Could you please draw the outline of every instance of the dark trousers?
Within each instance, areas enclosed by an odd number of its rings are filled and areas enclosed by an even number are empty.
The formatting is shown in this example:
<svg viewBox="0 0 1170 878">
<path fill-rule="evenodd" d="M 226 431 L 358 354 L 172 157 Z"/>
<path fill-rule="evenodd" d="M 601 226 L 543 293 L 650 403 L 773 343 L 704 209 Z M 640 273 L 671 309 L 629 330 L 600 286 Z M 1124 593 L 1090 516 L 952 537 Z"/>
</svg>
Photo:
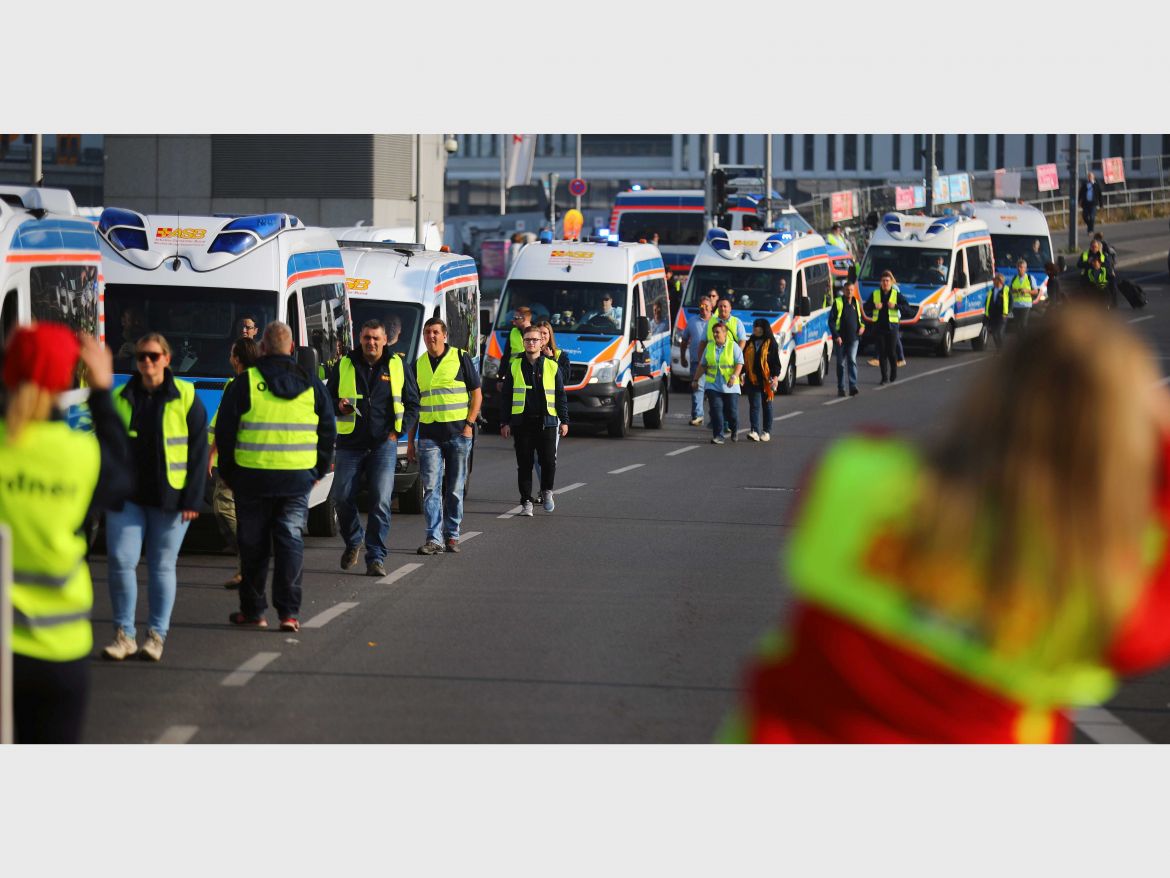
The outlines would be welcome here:
<svg viewBox="0 0 1170 878">
<path fill-rule="evenodd" d="M 1007 321 L 1003 316 L 997 319 L 992 319 L 987 323 L 989 334 L 997 350 L 1001 349 L 1003 345 Z"/>
<path fill-rule="evenodd" d="M 269 557 L 274 556 L 272 602 L 282 620 L 297 617 L 301 604 L 304 548 L 302 532 L 307 516 L 308 498 L 307 494 L 283 497 L 235 497 L 237 520 L 237 538 L 240 554 L 242 580 L 239 587 L 240 611 L 249 618 L 260 617 L 267 608 L 266 591 Z"/>
<path fill-rule="evenodd" d="M 542 419 L 534 421 L 522 421 L 513 431 L 515 452 L 517 461 L 517 478 L 521 502 L 532 500 L 532 489 L 534 457 L 540 460 L 540 492 L 553 490 L 556 465 L 556 443 L 558 427 L 545 427 Z"/>
<path fill-rule="evenodd" d="M 878 355 L 882 381 L 895 381 L 897 376 L 897 369 L 899 341 L 899 334 L 897 328 L 880 328 L 876 333 L 879 346 L 879 351 Z"/>
<path fill-rule="evenodd" d="M 1094 232 L 1095 222 L 1095 217 L 1097 210 L 1097 202 L 1096 201 L 1082 205 L 1082 214 L 1087 227 L 1087 231 L 1090 235 Z"/>
<path fill-rule="evenodd" d="M 15 741 L 21 744 L 67 744 L 80 742 L 85 710 L 88 698 L 90 670 L 90 657 L 68 662 L 43 661 L 20 655 L 13 655 L 13 701 Z"/>
</svg>

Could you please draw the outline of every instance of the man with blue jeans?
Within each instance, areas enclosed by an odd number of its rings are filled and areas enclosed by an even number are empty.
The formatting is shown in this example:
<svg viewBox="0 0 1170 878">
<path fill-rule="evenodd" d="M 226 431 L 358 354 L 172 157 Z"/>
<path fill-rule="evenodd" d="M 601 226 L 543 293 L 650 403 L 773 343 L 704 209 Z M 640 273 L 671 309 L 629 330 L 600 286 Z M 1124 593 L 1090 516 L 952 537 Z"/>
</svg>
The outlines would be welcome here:
<svg viewBox="0 0 1170 878">
<path fill-rule="evenodd" d="M 706 338 L 707 327 L 712 311 L 712 298 L 704 297 L 699 300 L 699 315 L 689 317 L 680 344 L 680 366 L 684 369 L 688 367 L 688 361 L 692 369 L 698 369 L 700 347 Z M 692 392 L 691 419 L 689 423 L 693 426 L 701 426 L 703 421 L 703 406 L 705 391 L 702 387 L 697 387 Z"/>
<path fill-rule="evenodd" d="M 705 346 L 704 357 L 700 363 L 692 381 L 692 389 L 698 388 L 702 378 L 711 415 L 713 436 L 711 444 L 724 445 L 723 437 L 725 422 L 732 442 L 738 441 L 738 406 L 741 392 L 738 380 L 744 364 L 743 353 L 738 344 L 728 339 L 726 323 L 719 321 L 712 328 L 712 343 Z"/>
<path fill-rule="evenodd" d="M 424 492 L 423 505 L 426 522 L 426 540 L 417 552 L 423 555 L 458 552 L 463 506 L 463 495 L 476 422 L 482 403 L 481 379 L 467 352 L 447 345 L 447 326 L 441 318 L 433 317 L 425 322 L 423 335 L 426 349 L 413 366 L 413 374 L 419 393 L 417 408 L 419 426 L 417 444 L 412 434 L 408 442 L 408 460 L 418 462 Z M 412 406 L 408 406 L 406 416 L 410 418 Z"/>
<path fill-rule="evenodd" d="M 386 540 L 389 534 L 398 436 L 413 432 L 414 424 L 405 418 L 408 399 L 412 412 L 417 413 L 417 390 L 399 355 L 390 353 L 387 329 L 381 321 L 374 319 L 362 325 L 359 340 L 360 348 L 340 359 L 329 381 L 330 396 L 337 416 L 338 436 L 331 498 L 336 505 L 341 533 L 346 545 L 340 560 L 341 569 L 351 569 L 356 563 L 363 540 L 365 545 L 366 575 L 385 577 Z M 355 500 L 363 472 L 367 479 L 369 495 L 368 525 L 364 534 Z"/>
</svg>

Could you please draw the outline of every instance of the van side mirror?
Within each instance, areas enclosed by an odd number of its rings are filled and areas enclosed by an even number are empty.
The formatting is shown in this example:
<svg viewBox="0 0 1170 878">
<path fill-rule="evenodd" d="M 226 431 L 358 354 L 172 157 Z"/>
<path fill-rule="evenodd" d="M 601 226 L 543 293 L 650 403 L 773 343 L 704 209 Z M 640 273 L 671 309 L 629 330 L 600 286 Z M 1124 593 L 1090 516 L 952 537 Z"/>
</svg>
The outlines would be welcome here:
<svg viewBox="0 0 1170 878">
<path fill-rule="evenodd" d="M 295 349 L 294 358 L 298 366 L 305 370 L 308 375 L 314 377 L 319 377 L 318 371 L 320 363 L 318 353 L 315 348 L 304 346 L 299 346 Z"/>
<path fill-rule="evenodd" d="M 1065 256 L 1063 254 L 1059 254 L 1057 260 L 1057 264 L 1059 269 L 1061 273 L 1065 272 L 1067 268 L 1067 264 Z"/>
<path fill-rule="evenodd" d="M 807 317 L 811 315 L 811 302 L 808 296 L 801 296 L 798 302 L 798 316 Z"/>
<path fill-rule="evenodd" d="M 645 316 L 637 316 L 635 326 L 635 338 L 639 341 L 644 341 L 650 337 L 650 325 L 649 318 Z"/>
</svg>

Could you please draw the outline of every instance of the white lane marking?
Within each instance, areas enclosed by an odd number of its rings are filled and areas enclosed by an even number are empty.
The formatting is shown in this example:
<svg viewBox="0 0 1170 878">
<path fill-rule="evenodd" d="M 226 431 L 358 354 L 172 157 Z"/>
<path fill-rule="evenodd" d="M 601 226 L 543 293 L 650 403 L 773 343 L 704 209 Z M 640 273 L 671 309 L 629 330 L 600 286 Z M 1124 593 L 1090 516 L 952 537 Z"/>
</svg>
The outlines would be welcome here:
<svg viewBox="0 0 1170 878">
<path fill-rule="evenodd" d="M 188 743 L 195 735 L 200 727 L 192 725 L 176 725 L 168 728 L 155 740 L 154 744 L 174 744 L 179 745 Z"/>
<path fill-rule="evenodd" d="M 497 519 L 509 519 L 519 514 L 522 510 L 522 506 L 516 506 L 511 509 L 507 512 L 498 516 Z"/>
<path fill-rule="evenodd" d="M 1148 740 L 1129 727 L 1113 713 L 1101 708 L 1084 708 L 1074 712 L 1074 723 L 1087 736 L 1099 744 L 1150 744 Z"/>
<path fill-rule="evenodd" d="M 376 584 L 383 585 L 389 585 L 394 583 L 401 579 L 415 570 L 423 566 L 422 563 L 415 562 L 408 563 L 392 571 L 388 575 L 377 580 Z"/>
<path fill-rule="evenodd" d="M 555 495 L 557 495 L 571 491 L 581 487 L 584 487 L 586 483 L 574 483 L 567 486 L 557 489 L 552 492 Z"/>
<path fill-rule="evenodd" d="M 227 687 L 241 687 L 245 685 L 257 674 L 280 656 L 279 652 L 261 652 L 246 661 L 238 668 L 223 679 L 221 685 Z"/>
<path fill-rule="evenodd" d="M 637 463 L 608 472 L 608 474 L 621 474 L 645 466 L 641 463 Z"/>
<path fill-rule="evenodd" d="M 460 537 L 458 541 L 460 544 L 482 534 L 482 532 L 471 531 L 463 533 Z"/>
<path fill-rule="evenodd" d="M 804 412 L 801 410 L 788 413 L 784 415 L 778 416 L 773 419 L 775 421 L 779 421 L 794 417 L 802 414 Z"/>
<path fill-rule="evenodd" d="M 743 490 L 751 491 L 774 492 L 794 492 L 798 489 L 790 487 L 755 486 L 744 486 Z"/>
<path fill-rule="evenodd" d="M 326 624 L 352 608 L 358 606 L 358 602 L 341 602 L 325 610 L 302 624 L 301 627 L 310 629 L 321 628 Z"/>
<path fill-rule="evenodd" d="M 667 452 L 665 456 L 676 456 L 692 450 L 696 449 L 700 447 L 699 445 L 688 445 L 670 452 Z"/>
<path fill-rule="evenodd" d="M 840 403 L 847 402 L 851 397 L 838 397 L 825 402 L 824 401 L 823 405 L 834 405 Z"/>
<path fill-rule="evenodd" d="M 915 374 L 905 378 L 901 378 L 889 384 L 875 388 L 875 390 L 885 390 L 927 377 L 954 369 L 960 368 L 980 362 L 988 358 L 986 357 L 977 357 L 964 362 L 958 363 L 921 373 Z"/>
<path fill-rule="evenodd" d="M 1158 272 L 1151 274 L 1142 276 L 1135 279 L 1135 282 L 1141 283 L 1159 277 L 1166 275 L 1166 272 Z"/>
<path fill-rule="evenodd" d="M 1145 321 L 1146 320 L 1154 319 L 1155 315 L 1151 315 L 1153 314 L 1130 319 L 1127 321 L 1129 324 L 1133 324 Z"/>
</svg>

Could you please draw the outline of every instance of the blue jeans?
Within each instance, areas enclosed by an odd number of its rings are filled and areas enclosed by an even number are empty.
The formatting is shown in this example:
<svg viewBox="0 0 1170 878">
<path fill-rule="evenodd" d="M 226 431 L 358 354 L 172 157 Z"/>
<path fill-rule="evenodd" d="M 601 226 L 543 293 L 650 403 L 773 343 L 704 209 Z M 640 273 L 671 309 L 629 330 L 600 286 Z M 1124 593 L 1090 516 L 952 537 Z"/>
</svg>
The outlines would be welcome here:
<svg viewBox="0 0 1170 878">
<path fill-rule="evenodd" d="M 181 512 L 141 506 L 127 501 L 121 511 L 108 511 L 106 517 L 108 568 L 108 581 L 115 627 L 121 627 L 130 638 L 135 636 L 135 616 L 137 596 L 136 568 L 145 544 L 148 578 L 149 627 L 165 640 L 177 590 L 176 564 L 178 553 L 190 523 L 181 520 Z"/>
<path fill-rule="evenodd" d="M 347 548 L 355 549 L 364 542 L 366 547 L 365 558 L 367 564 L 384 560 L 388 551 L 385 541 L 389 533 L 391 521 L 391 508 L 397 452 L 396 443 L 388 441 L 373 449 L 348 449 L 340 448 L 336 450 L 334 476 L 330 496 L 336 505 L 341 534 Z M 359 511 L 355 502 L 363 472 L 367 481 L 370 504 L 366 531 L 361 528 Z"/>
<path fill-rule="evenodd" d="M 750 429 L 758 434 L 771 432 L 773 421 L 773 400 L 766 398 L 762 389 L 750 387 L 745 388 L 748 396 Z"/>
<path fill-rule="evenodd" d="M 463 494 L 472 443 L 472 437 L 456 436 L 440 443 L 421 437 L 417 443 L 420 471 L 424 491 L 423 506 L 426 523 L 426 541 L 442 544 L 444 538 L 458 540 L 463 512 Z"/>
<path fill-rule="evenodd" d="M 703 408 L 705 392 L 702 381 L 698 388 L 692 391 L 691 410 L 691 420 L 703 418 Z"/>
<path fill-rule="evenodd" d="M 309 494 L 278 497 L 242 497 L 236 493 L 237 537 L 240 554 L 242 580 L 239 587 L 240 611 L 249 618 L 259 618 L 267 608 L 266 591 L 269 558 L 275 554 L 272 589 L 273 601 L 281 620 L 297 617 L 301 605 L 304 549 L 302 531 L 307 519 Z"/>
<path fill-rule="evenodd" d="M 859 338 L 851 341 L 845 341 L 841 344 L 834 344 L 834 354 L 836 363 L 837 386 L 839 391 L 845 391 L 845 379 L 847 370 L 849 389 L 856 389 L 858 382 L 856 361 L 859 343 Z"/>
<path fill-rule="evenodd" d="M 707 401 L 711 416 L 713 436 L 718 437 L 723 434 L 725 422 L 732 435 L 738 432 L 738 412 L 739 394 L 723 393 L 708 389 L 706 393 Z"/>
</svg>

